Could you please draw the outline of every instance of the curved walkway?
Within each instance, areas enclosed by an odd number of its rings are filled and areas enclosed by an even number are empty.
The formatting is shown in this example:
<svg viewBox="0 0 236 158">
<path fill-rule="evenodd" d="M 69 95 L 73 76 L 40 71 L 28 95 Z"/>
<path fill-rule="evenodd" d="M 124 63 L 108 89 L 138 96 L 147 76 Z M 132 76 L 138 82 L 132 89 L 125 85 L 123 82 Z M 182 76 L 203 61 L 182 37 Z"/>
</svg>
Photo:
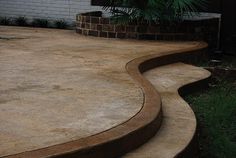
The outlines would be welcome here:
<svg viewBox="0 0 236 158">
<path fill-rule="evenodd" d="M 181 63 L 175 63 L 155 68 L 144 73 L 144 75 L 154 86 L 160 94 L 162 99 L 163 121 L 159 130 L 155 136 L 148 142 L 138 149 L 131 152 L 124 156 L 123 158 L 171 158 L 175 157 L 183 151 L 189 145 L 193 138 L 195 134 L 196 126 L 196 121 L 195 116 L 192 110 L 186 102 L 180 97 L 178 93 L 178 89 L 188 84 L 198 82 L 205 79 L 209 78 L 211 74 L 206 70 L 193 66 Z"/>
<path fill-rule="evenodd" d="M 156 64 L 162 64 L 179 60 L 189 54 L 197 53 L 207 45 L 197 42 L 184 42 L 180 43 L 160 42 L 126 41 L 92 38 L 80 36 L 72 31 L 8 27 L 0 27 L 0 40 L 0 157 L 44 157 L 61 155 L 61 157 L 78 155 L 88 157 L 109 157 L 126 152 L 142 144 L 155 134 L 160 125 L 161 113 L 160 98 L 154 87 L 142 77 L 141 72 L 156 66 Z M 164 56 L 164 62 L 158 62 L 152 63 L 152 59 L 160 59 Z M 170 58 L 174 53 L 176 58 Z M 113 151 L 117 147 L 123 147 Z"/>
</svg>

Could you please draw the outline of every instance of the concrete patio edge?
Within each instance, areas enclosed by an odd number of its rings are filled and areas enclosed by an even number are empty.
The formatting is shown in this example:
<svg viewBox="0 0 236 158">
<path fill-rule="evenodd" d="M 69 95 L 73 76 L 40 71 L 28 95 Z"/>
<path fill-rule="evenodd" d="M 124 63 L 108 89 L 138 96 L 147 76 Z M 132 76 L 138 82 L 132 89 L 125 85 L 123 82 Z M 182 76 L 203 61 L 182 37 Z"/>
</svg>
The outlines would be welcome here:
<svg viewBox="0 0 236 158">
<path fill-rule="evenodd" d="M 128 63 L 127 62 L 126 68 L 128 72 L 142 89 L 144 96 L 144 103 L 142 109 L 133 117 L 128 120 L 128 121 L 108 130 L 94 135 L 89 137 L 80 139 L 62 144 L 60 144 L 41 149 L 30 151 L 8 156 L 5 158 L 14 158 L 19 157 L 23 158 L 30 157 L 38 158 L 45 157 L 72 157 L 89 158 L 93 157 L 100 158 L 111 158 L 119 156 L 134 149 L 143 144 L 156 134 L 161 124 L 162 116 L 160 95 L 155 89 L 150 82 L 143 77 L 142 74 L 144 72 L 155 67 L 179 61 L 189 61 L 190 58 L 200 55 L 207 46 L 207 44 L 203 42 L 200 42 L 199 45 L 188 49 L 184 49 L 176 51 L 164 52 L 168 55 L 150 55 L 134 59 Z"/>
<path fill-rule="evenodd" d="M 207 78 L 199 80 L 195 82 L 190 83 L 181 87 L 178 89 L 178 93 L 180 96 L 181 97 L 187 96 L 187 95 L 201 90 L 207 87 L 210 80 L 212 76 L 210 74 Z M 198 154 L 198 146 L 197 141 L 198 143 L 197 137 L 198 137 L 196 132 L 197 128 L 197 125 L 196 125 L 194 133 L 192 137 L 186 145 L 181 151 L 179 151 L 175 157 L 176 158 L 189 157 L 193 157 Z M 192 109 L 191 106 L 190 108 Z"/>
</svg>

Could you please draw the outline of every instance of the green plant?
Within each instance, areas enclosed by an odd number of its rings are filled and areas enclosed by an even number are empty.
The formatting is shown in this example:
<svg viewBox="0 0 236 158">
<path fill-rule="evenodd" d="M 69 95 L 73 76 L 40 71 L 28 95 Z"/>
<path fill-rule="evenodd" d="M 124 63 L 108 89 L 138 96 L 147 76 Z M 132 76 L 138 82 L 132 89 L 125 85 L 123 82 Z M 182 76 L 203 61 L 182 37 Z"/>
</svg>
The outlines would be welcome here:
<svg viewBox="0 0 236 158">
<path fill-rule="evenodd" d="M 236 153 L 236 93 L 236 81 L 229 81 L 221 80 L 216 82 L 209 90 L 203 93 L 188 96 L 186 99 L 191 105 L 197 117 L 199 126 L 200 127 L 199 134 L 200 158 L 207 158 L 211 157 L 216 158 L 230 158 L 235 157 Z"/>
<path fill-rule="evenodd" d="M 170 22 L 174 22 L 182 20 L 184 16 L 193 16 L 195 12 L 196 13 L 197 13 L 199 9 L 204 7 L 205 1 L 206 0 L 107 0 L 106 5 L 105 3 L 104 9 L 110 11 L 114 20 L 115 21 L 119 23 L 139 22 L 149 23 Z"/>
<path fill-rule="evenodd" d="M 56 28 L 63 29 L 67 28 L 68 25 L 66 21 L 64 20 L 56 20 L 55 22 L 54 20 L 54 25 Z"/>
<path fill-rule="evenodd" d="M 25 17 L 19 17 L 17 18 L 16 18 L 14 22 L 15 22 L 16 25 L 21 26 L 27 26 L 28 25 L 27 20 L 27 18 Z"/>
<path fill-rule="evenodd" d="M 34 19 L 32 22 L 32 26 L 37 27 L 41 27 L 45 28 L 49 27 L 49 21 L 46 19 Z"/>
<path fill-rule="evenodd" d="M 0 24 L 3 25 L 10 25 L 12 22 L 11 18 L 5 17 L 0 17 Z"/>
</svg>

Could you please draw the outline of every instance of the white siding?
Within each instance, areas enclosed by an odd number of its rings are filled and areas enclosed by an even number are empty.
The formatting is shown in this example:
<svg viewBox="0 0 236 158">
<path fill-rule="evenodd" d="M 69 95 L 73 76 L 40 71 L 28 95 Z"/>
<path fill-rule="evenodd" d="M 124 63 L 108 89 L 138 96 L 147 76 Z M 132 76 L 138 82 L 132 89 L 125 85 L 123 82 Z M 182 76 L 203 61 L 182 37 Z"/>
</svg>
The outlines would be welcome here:
<svg viewBox="0 0 236 158">
<path fill-rule="evenodd" d="M 63 19 L 67 21 L 67 22 L 71 22 L 75 21 L 75 18 L 76 14 L 84 12 L 101 10 L 101 7 L 95 6 L 91 6 L 91 0 L 0 0 L 0 16 L 5 17 L 15 17 L 24 16 L 30 19 L 37 18 L 42 18 L 52 20 L 59 19 Z"/>
</svg>

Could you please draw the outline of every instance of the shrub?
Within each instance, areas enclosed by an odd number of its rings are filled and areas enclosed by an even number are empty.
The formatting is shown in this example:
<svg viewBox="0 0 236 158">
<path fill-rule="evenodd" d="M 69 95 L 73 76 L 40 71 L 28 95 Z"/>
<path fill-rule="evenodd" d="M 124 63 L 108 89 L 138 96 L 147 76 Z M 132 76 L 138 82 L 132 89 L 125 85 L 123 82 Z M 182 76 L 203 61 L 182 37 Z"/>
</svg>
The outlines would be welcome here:
<svg viewBox="0 0 236 158">
<path fill-rule="evenodd" d="M 10 25 L 12 22 L 11 18 L 4 17 L 0 17 L 0 24 L 3 25 Z"/>
<path fill-rule="evenodd" d="M 32 26 L 37 27 L 41 27 L 45 28 L 49 27 L 49 21 L 46 19 L 34 19 L 32 22 Z"/>
<path fill-rule="evenodd" d="M 112 17 L 116 22 L 121 23 L 138 22 L 151 23 L 155 22 L 156 23 L 165 22 L 163 23 L 170 22 L 177 22 L 182 20 L 184 16 L 190 16 L 194 15 L 193 12 L 198 12 L 198 10 L 204 8 L 205 2 L 205 0 L 107 0 L 106 5 L 105 3 L 104 9 L 110 11 L 112 15 Z"/>
<path fill-rule="evenodd" d="M 28 21 L 26 17 L 19 17 L 17 18 L 16 18 L 14 22 L 15 22 L 16 25 L 21 26 L 27 26 L 28 25 L 27 21 Z"/>
<path fill-rule="evenodd" d="M 63 29 L 67 28 L 68 26 L 67 22 L 64 20 L 56 20 L 55 22 L 54 20 L 54 25 L 56 28 Z"/>
</svg>

